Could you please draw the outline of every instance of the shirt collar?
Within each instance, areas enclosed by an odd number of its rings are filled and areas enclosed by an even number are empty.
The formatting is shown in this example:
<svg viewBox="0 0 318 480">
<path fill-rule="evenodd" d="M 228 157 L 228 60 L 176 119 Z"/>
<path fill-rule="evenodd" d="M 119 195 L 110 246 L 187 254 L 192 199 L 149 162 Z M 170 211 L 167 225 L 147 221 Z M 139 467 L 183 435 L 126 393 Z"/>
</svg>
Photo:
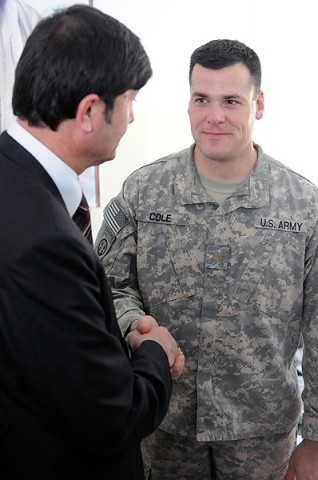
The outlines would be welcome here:
<svg viewBox="0 0 318 480">
<path fill-rule="evenodd" d="M 30 153 L 31 153 L 42 166 L 55 183 L 63 199 L 70 216 L 73 216 L 81 200 L 82 192 L 78 177 L 75 171 L 71 168 L 43 144 L 32 135 L 17 122 L 13 122 L 7 130 L 7 133 L 13 138 Z"/>
</svg>

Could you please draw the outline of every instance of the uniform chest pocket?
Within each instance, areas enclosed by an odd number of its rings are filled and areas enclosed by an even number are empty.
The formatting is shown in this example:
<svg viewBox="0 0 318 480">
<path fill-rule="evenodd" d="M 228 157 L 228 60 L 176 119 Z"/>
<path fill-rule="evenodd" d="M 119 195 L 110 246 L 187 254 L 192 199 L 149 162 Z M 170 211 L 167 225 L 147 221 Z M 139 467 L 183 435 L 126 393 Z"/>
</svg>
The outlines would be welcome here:
<svg viewBox="0 0 318 480">
<path fill-rule="evenodd" d="M 137 259 L 138 281 L 145 306 L 152 306 L 188 297 L 196 294 L 198 290 L 198 278 L 202 278 L 202 272 L 199 268 L 198 258 L 193 255 L 193 244 L 187 224 L 187 216 L 170 215 L 164 212 L 139 212 L 136 217 L 138 225 L 138 244 Z"/>
<path fill-rule="evenodd" d="M 293 312 L 303 292 L 304 269 L 305 235 L 289 233 L 280 233 L 275 236 L 269 235 L 250 237 L 242 237 L 239 244 L 233 247 L 233 257 L 240 267 L 235 283 L 233 297 L 241 302 L 252 305 L 265 313 L 278 318 L 285 318 Z"/>
</svg>

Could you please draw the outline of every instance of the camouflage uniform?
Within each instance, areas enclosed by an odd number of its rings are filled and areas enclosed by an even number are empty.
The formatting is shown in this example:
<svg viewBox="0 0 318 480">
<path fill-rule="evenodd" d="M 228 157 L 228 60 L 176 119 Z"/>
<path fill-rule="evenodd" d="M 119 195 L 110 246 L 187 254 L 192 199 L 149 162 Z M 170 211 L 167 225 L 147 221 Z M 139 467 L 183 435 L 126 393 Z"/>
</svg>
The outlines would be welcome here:
<svg viewBox="0 0 318 480">
<path fill-rule="evenodd" d="M 152 315 L 160 324 L 168 327 L 185 354 L 186 366 L 184 373 L 175 383 L 169 411 L 160 428 L 170 434 L 192 437 L 200 441 L 231 440 L 265 436 L 291 431 L 296 424 L 300 411 L 300 398 L 294 361 L 300 330 L 304 333 L 305 347 L 303 370 L 305 379 L 303 433 L 308 438 L 318 440 L 318 279 L 317 244 L 318 196 L 316 186 L 267 155 L 257 145 L 258 159 L 255 169 L 242 187 L 218 207 L 211 199 L 202 185 L 194 164 L 192 147 L 137 169 L 127 178 L 119 195 L 109 203 L 104 212 L 104 220 L 97 238 L 96 247 L 112 286 L 116 310 L 122 329 L 127 329 L 132 321 L 145 314 Z"/>
</svg>

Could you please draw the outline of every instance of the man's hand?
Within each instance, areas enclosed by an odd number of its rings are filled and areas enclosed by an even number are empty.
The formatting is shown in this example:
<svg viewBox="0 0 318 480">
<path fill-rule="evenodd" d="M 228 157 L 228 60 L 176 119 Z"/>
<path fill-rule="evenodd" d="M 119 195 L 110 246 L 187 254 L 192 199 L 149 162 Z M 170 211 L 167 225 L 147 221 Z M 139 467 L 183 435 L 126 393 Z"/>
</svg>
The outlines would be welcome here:
<svg viewBox="0 0 318 480">
<path fill-rule="evenodd" d="M 184 368 L 185 358 L 178 346 L 166 327 L 159 327 L 157 322 L 152 316 L 143 316 L 133 322 L 130 327 L 130 334 L 129 332 L 126 338 L 128 343 L 133 350 L 137 349 L 144 340 L 153 340 L 160 344 L 167 354 L 172 376 L 175 378 L 180 376 Z"/>
<path fill-rule="evenodd" d="M 295 449 L 291 456 L 288 469 L 286 474 L 283 480 L 318 480 L 318 441 L 307 440 L 303 440 Z"/>
</svg>

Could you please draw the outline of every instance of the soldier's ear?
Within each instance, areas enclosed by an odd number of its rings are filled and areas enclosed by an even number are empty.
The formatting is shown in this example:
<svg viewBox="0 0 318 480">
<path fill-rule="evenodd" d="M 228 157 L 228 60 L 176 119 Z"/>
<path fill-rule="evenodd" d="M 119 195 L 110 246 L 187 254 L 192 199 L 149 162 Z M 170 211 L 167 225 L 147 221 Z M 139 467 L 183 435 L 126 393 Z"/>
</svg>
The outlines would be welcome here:
<svg viewBox="0 0 318 480">
<path fill-rule="evenodd" d="M 264 94 L 262 90 L 260 90 L 256 99 L 256 105 L 255 118 L 258 120 L 262 118 L 263 117 L 265 104 L 264 103 Z"/>
</svg>

